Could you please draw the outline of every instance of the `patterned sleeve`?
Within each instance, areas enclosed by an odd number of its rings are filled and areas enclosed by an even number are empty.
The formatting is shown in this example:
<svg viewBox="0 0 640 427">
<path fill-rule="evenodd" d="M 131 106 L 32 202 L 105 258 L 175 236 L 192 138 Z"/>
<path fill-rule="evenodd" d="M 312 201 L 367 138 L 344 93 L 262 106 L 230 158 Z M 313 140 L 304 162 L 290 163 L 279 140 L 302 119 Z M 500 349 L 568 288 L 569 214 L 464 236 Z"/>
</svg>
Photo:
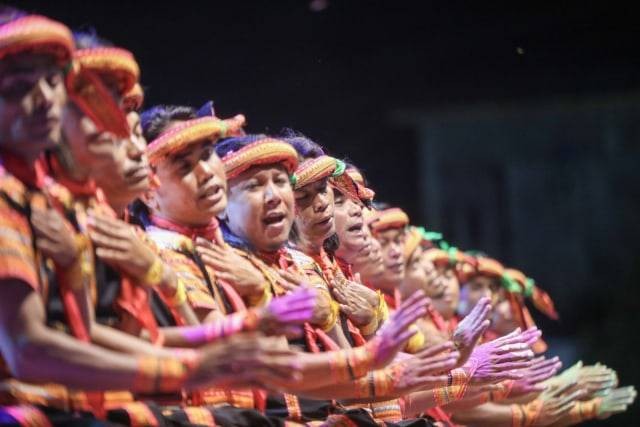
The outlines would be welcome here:
<svg viewBox="0 0 640 427">
<path fill-rule="evenodd" d="M 31 230 L 27 218 L 21 213 L 15 210 L 4 198 L 0 198 L 0 280 L 13 279 L 18 279 L 25 282 L 37 291 L 39 290 L 38 269 L 34 251 Z"/>
</svg>

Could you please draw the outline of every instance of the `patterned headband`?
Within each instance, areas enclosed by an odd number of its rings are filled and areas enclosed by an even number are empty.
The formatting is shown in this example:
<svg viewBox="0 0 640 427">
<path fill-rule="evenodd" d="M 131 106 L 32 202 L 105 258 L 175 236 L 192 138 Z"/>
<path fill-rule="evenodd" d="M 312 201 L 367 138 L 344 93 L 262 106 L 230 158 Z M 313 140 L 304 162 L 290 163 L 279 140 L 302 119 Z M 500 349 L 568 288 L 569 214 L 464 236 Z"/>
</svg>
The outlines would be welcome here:
<svg viewBox="0 0 640 427">
<path fill-rule="evenodd" d="M 515 269 L 505 269 L 503 274 L 502 281 L 504 287 L 511 293 L 520 293 L 525 297 L 530 298 L 537 309 L 551 319 L 557 320 L 559 317 L 554 304 L 550 296 L 536 285 L 534 280 L 528 277 L 520 271 Z"/>
<path fill-rule="evenodd" d="M 290 175 L 295 171 L 298 164 L 298 158 L 296 150 L 289 144 L 277 139 L 267 137 L 256 141 L 236 151 L 227 153 L 222 160 L 225 166 L 227 178 L 232 179 L 253 166 L 280 163 L 284 165 Z"/>
<path fill-rule="evenodd" d="M 364 178 L 361 173 L 357 170 L 353 168 L 347 168 L 346 173 L 354 182 L 356 186 L 359 197 L 362 201 L 372 201 L 375 196 L 375 192 L 371 189 L 365 186 Z"/>
<path fill-rule="evenodd" d="M 385 210 L 377 212 L 376 217 L 371 223 L 371 228 L 374 233 L 378 233 L 390 229 L 404 228 L 409 225 L 409 217 L 404 211 L 399 208 L 390 208 Z"/>
<path fill-rule="evenodd" d="M 72 55 L 74 48 L 74 44 L 73 37 L 70 30 L 64 25 L 60 23 L 39 15 L 29 15 L 17 19 L 1 26 L 0 27 L 0 59 L 4 59 L 8 55 L 29 51 L 47 53 L 55 55 L 63 64 L 68 62 Z"/>
<path fill-rule="evenodd" d="M 214 141 L 236 134 L 242 127 L 245 122 L 244 115 L 238 115 L 231 119 L 223 120 L 211 117 L 206 117 L 185 121 L 180 123 L 163 133 L 149 144 L 146 151 L 151 165 L 157 165 L 160 160 L 170 155 L 180 151 L 192 144 L 207 139 Z"/>
<path fill-rule="evenodd" d="M 117 81 L 119 95 L 122 95 L 131 90 L 138 81 L 140 76 L 140 70 L 139 66 L 131 52 L 125 49 L 114 47 L 98 47 L 94 48 L 81 49 L 74 52 L 73 58 L 82 68 L 113 78 Z"/>
</svg>

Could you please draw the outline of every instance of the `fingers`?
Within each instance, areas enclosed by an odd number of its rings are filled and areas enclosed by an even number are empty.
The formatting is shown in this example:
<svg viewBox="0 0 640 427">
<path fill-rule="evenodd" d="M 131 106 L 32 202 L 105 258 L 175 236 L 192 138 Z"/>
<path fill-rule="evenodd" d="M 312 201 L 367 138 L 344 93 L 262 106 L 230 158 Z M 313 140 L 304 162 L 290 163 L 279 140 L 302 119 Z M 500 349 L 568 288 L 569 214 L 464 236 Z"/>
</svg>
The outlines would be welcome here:
<svg viewBox="0 0 640 427">
<path fill-rule="evenodd" d="M 448 355 L 438 356 L 432 359 L 427 359 L 422 362 L 416 370 L 419 375 L 425 375 L 437 373 L 446 372 L 454 368 L 460 355 L 456 352 L 455 352 Z"/>
<path fill-rule="evenodd" d="M 531 360 L 534 356 L 534 353 L 530 350 L 526 350 L 524 351 L 511 352 L 501 355 L 496 356 L 491 359 L 497 363 L 502 363 L 527 360 L 527 367 L 531 366 Z"/>
<path fill-rule="evenodd" d="M 431 357 L 443 352 L 447 352 L 453 350 L 454 346 L 453 342 L 448 341 L 438 345 L 426 348 L 415 354 L 415 358 L 424 358 Z"/>
<path fill-rule="evenodd" d="M 99 247 L 111 249 L 121 251 L 127 251 L 128 247 L 128 242 L 124 241 L 121 239 L 114 238 L 108 235 L 92 230 L 89 234 L 94 244 Z"/>
</svg>

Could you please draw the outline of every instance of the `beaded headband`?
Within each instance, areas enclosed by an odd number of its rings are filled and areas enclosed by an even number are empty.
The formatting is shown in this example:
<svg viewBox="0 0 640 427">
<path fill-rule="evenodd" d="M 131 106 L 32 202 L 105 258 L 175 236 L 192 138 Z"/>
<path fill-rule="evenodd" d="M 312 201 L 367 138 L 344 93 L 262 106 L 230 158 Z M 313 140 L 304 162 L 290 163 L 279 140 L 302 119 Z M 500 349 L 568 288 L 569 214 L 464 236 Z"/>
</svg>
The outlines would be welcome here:
<svg viewBox="0 0 640 427">
<path fill-rule="evenodd" d="M 256 141 L 236 151 L 227 153 L 222 160 L 225 166 L 227 178 L 232 179 L 253 166 L 280 163 L 284 165 L 290 175 L 294 173 L 298 164 L 298 158 L 296 150 L 289 144 L 277 139 L 267 137 Z"/>
<path fill-rule="evenodd" d="M 399 208 L 391 208 L 377 212 L 376 217 L 371 224 L 372 232 L 378 233 L 388 229 L 405 228 L 409 223 L 409 217 L 404 211 Z"/>
<path fill-rule="evenodd" d="M 151 165 L 155 165 L 162 159 L 181 150 L 194 143 L 207 139 L 215 141 L 233 135 L 240 130 L 245 122 L 244 115 L 238 115 L 231 119 L 222 120 L 209 116 L 182 122 L 163 133 L 149 144 L 146 151 Z"/>
<path fill-rule="evenodd" d="M 140 69 L 132 53 L 125 49 L 114 47 L 98 47 L 94 48 L 81 49 L 74 52 L 73 57 L 75 61 L 79 63 L 82 68 L 86 69 L 115 78 L 118 84 L 118 90 L 120 94 L 124 94 L 130 91 L 138 81 L 140 76 Z"/>
<path fill-rule="evenodd" d="M 28 51 L 47 53 L 55 55 L 61 62 L 66 63 L 71 58 L 74 47 L 73 37 L 70 30 L 63 24 L 39 15 L 29 15 L 17 19 L 6 24 L 0 26 L 0 59 L 4 59 L 8 55 L 16 54 L 21 52 Z"/>
</svg>

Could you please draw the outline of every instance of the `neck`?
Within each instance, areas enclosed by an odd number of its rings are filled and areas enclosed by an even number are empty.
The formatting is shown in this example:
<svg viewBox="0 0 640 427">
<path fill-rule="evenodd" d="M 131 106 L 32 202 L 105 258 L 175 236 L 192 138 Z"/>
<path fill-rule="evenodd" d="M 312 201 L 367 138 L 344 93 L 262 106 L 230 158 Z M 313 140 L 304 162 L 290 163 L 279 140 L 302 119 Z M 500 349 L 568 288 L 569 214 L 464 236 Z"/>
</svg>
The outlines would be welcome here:
<svg viewBox="0 0 640 427">
<path fill-rule="evenodd" d="M 194 240 L 198 237 L 201 237 L 210 240 L 214 239 L 218 230 L 219 225 L 217 220 L 214 216 L 208 224 L 195 226 L 184 224 L 162 216 L 161 214 L 155 213 L 151 215 L 150 220 L 156 227 L 176 232 L 189 237 Z"/>
<path fill-rule="evenodd" d="M 319 244 L 306 239 L 302 236 L 297 243 L 298 248 L 303 252 L 308 255 L 313 256 L 317 256 L 321 254 L 323 247 L 323 241 Z"/>
</svg>

